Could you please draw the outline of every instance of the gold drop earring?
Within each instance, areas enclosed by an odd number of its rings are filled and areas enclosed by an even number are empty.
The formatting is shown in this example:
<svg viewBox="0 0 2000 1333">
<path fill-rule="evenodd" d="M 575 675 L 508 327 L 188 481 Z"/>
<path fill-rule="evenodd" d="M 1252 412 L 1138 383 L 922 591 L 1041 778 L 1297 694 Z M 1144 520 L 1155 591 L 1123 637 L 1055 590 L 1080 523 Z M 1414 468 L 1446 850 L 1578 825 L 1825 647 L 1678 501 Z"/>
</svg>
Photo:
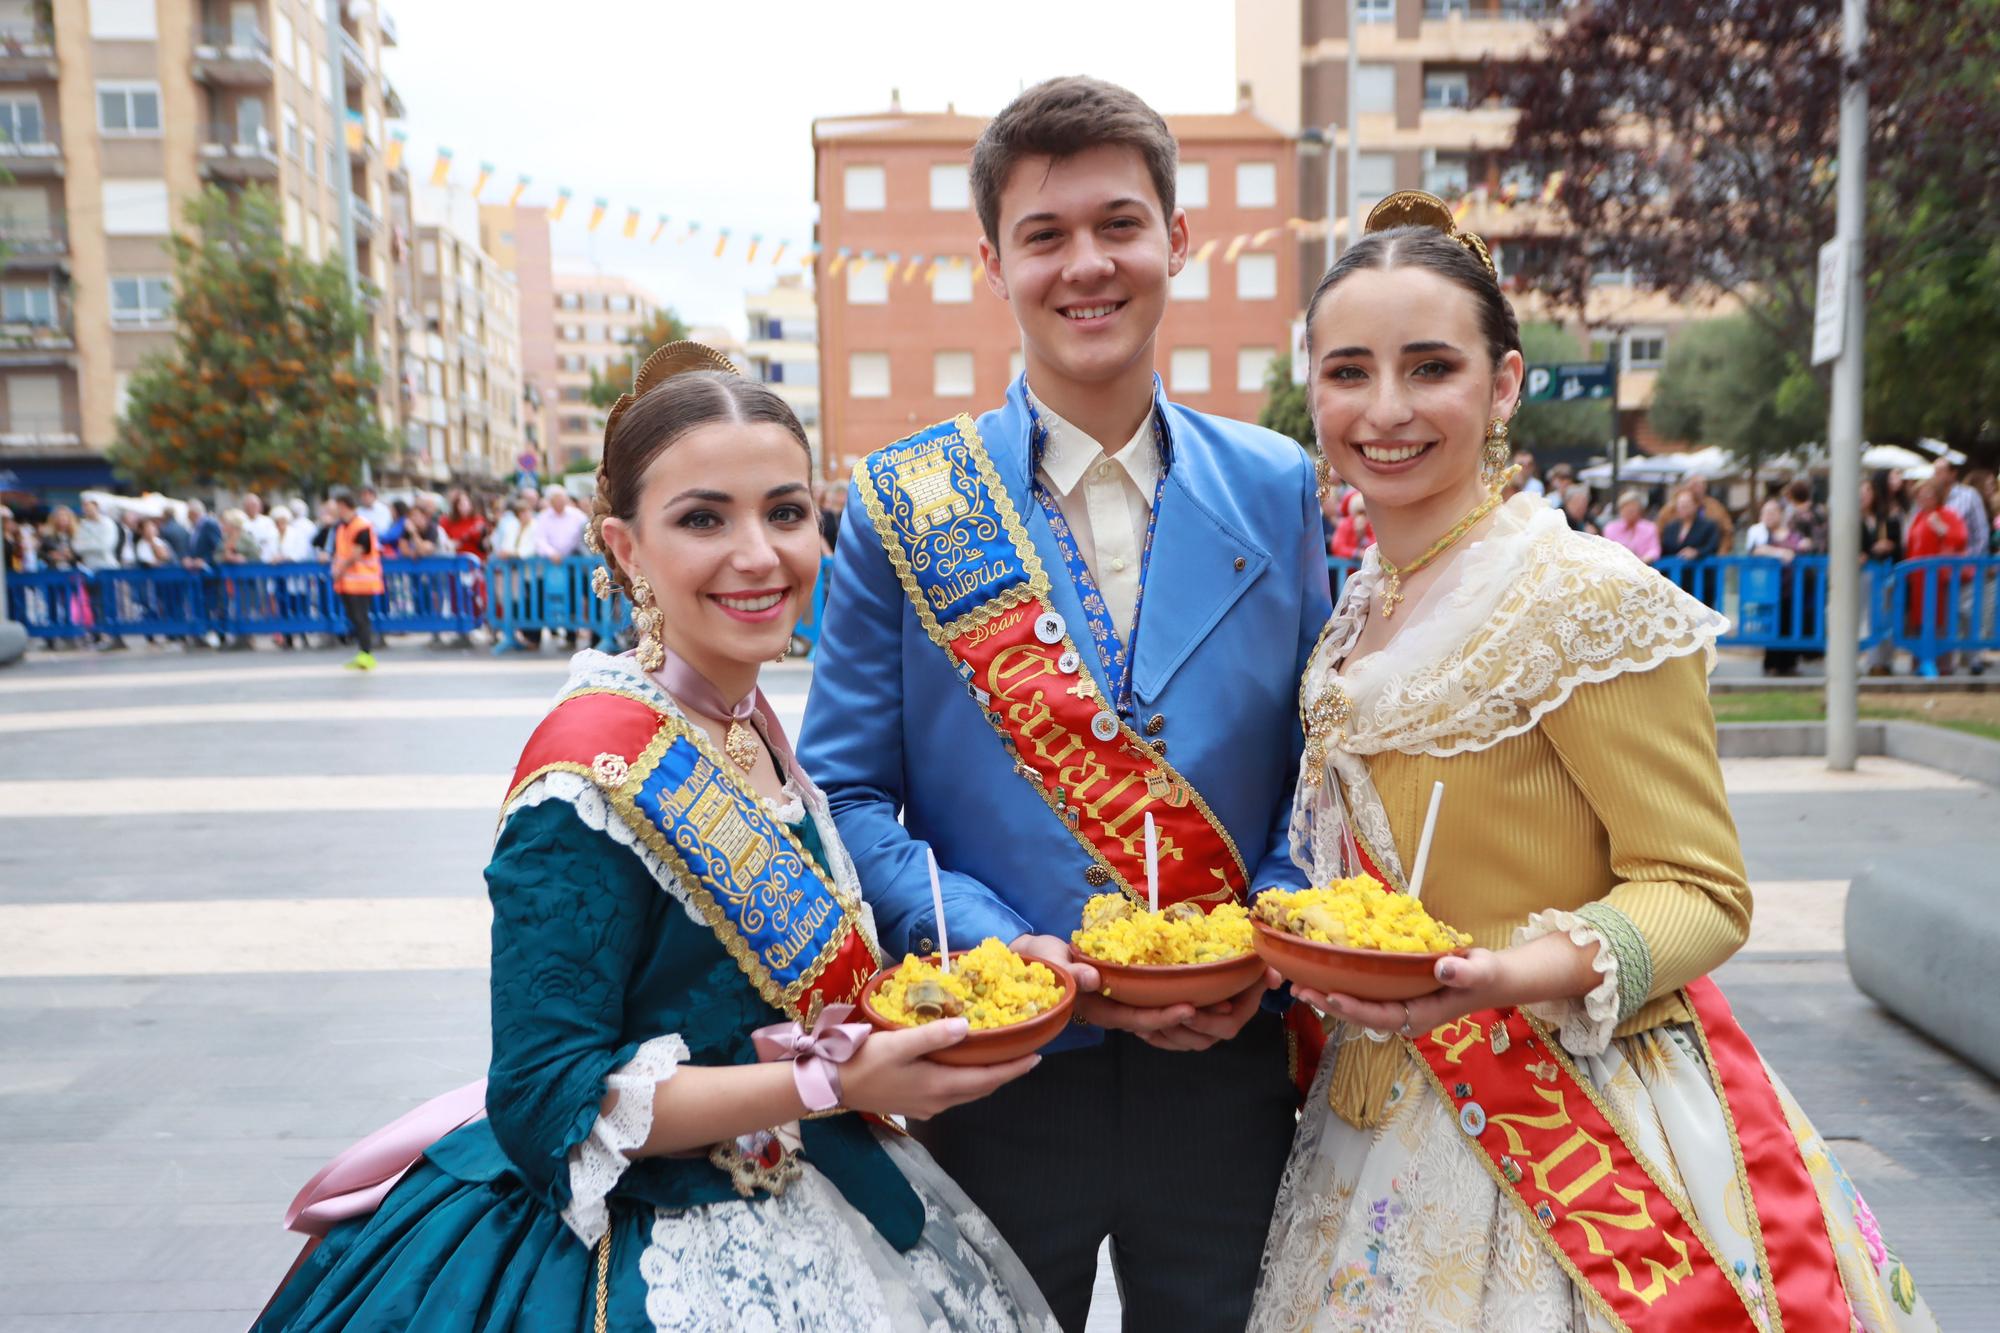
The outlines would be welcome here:
<svg viewBox="0 0 2000 1333">
<path fill-rule="evenodd" d="M 654 602 L 654 595 L 649 583 L 642 575 L 632 580 L 631 597 L 633 605 L 632 622 L 641 635 L 636 649 L 638 661 L 644 670 L 651 672 L 659 670 L 664 663 L 663 614 Z"/>
<path fill-rule="evenodd" d="M 1505 418 L 1493 417 L 1489 423 L 1483 448 L 1482 463 L 1482 478 L 1489 487 L 1497 488 L 1505 485 L 1511 457 L 1510 432 Z"/>
</svg>

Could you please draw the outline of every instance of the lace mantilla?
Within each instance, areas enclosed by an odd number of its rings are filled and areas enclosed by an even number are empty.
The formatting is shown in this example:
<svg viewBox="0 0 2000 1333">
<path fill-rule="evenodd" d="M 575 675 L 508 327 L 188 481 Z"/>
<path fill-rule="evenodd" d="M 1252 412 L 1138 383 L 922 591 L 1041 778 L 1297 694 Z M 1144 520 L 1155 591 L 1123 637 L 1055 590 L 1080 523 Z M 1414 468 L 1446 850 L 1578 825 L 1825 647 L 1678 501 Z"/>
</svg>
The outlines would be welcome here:
<svg viewBox="0 0 2000 1333">
<path fill-rule="evenodd" d="M 570 1201 L 561 1214 L 564 1221 L 586 1246 L 595 1245 L 609 1224 L 606 1198 L 631 1163 L 629 1152 L 644 1144 L 652 1128 L 654 1087 L 672 1076 L 691 1053 L 679 1034 L 667 1034 L 642 1043 L 631 1060 L 606 1075 L 605 1087 L 612 1096 L 611 1106 L 599 1114 L 587 1138 L 568 1151 Z"/>
<path fill-rule="evenodd" d="M 1489 748 L 1536 725 L 1579 687 L 1701 651 L 1713 663 L 1715 641 L 1729 627 L 1726 619 L 1650 569 L 1618 543 L 1570 531 L 1562 515 L 1524 494 L 1499 509 L 1485 537 L 1455 555 L 1420 611 L 1383 649 L 1349 662 L 1383 573 L 1373 548 L 1350 579 L 1306 671 L 1300 694 L 1308 703 L 1335 689 L 1349 700 L 1349 721 L 1323 742 L 1326 762 L 1318 783 L 1301 778 L 1294 804 L 1290 838 L 1295 860 L 1319 880 L 1356 871 L 1349 838 L 1360 837 L 1381 869 L 1400 884 L 1402 874 L 1389 821 L 1364 759 L 1389 750 L 1442 757 Z"/>
</svg>

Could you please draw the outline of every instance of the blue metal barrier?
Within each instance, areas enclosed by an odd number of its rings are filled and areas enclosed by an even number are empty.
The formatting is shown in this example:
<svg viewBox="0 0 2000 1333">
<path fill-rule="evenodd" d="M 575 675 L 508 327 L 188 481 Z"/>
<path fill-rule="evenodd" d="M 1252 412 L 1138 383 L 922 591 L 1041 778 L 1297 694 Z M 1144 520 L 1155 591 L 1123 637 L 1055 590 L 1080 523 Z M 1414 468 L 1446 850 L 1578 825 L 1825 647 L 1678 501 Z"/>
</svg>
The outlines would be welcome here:
<svg viewBox="0 0 2000 1333">
<path fill-rule="evenodd" d="M 212 628 L 203 573 L 178 567 L 107 570 L 94 576 L 99 589 L 99 628 L 108 634 L 163 637 L 199 636 Z"/>
<path fill-rule="evenodd" d="M 557 562 L 539 557 L 491 560 L 487 566 L 487 617 L 497 636 L 494 653 L 503 653 L 520 645 L 518 636 L 550 631 L 567 633 L 590 630 L 601 643 L 612 643 L 631 617 L 622 594 L 605 601 L 595 597 L 591 587 L 592 572 L 601 563 L 597 557 L 579 554 Z"/>
<path fill-rule="evenodd" d="M 2000 559 L 1971 557 L 1930 557 L 1896 564 L 1891 615 L 1899 644 L 1911 651 L 1919 675 L 1936 675 L 1940 656 L 1992 649 L 2000 639 Z"/>
<path fill-rule="evenodd" d="M 52 641 L 85 638 L 94 632 L 94 614 L 90 594 L 90 576 L 84 572 L 68 570 L 42 570 L 33 572 L 9 573 L 7 579 L 8 610 L 11 618 L 23 624 L 31 637 Z"/>
</svg>

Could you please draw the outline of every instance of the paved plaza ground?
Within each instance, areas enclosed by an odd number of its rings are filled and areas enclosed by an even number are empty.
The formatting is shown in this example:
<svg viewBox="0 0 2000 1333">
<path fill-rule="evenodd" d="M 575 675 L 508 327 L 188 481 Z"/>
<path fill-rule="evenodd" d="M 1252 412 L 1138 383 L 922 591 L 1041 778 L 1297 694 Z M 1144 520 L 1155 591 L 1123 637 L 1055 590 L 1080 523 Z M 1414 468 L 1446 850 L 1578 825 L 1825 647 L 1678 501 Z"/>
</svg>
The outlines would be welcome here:
<svg viewBox="0 0 2000 1333">
<path fill-rule="evenodd" d="M 241 1329 L 297 1249 L 278 1221 L 293 1192 L 327 1157 L 423 1099 L 484 1073 L 486 909 L 481 878 L 498 801 L 520 744 L 563 677 L 562 658 L 441 651 L 407 638 L 368 676 L 343 671 L 332 652 L 42 654 L 0 673 L 0 1331 Z M 1991 882 L 2000 793 L 1947 775 L 1878 758 L 1843 776 L 1811 760 L 1730 761 L 1727 776 L 1759 902 L 1752 946 L 1719 975 L 1745 1025 L 1847 1165 L 1947 1329 L 1993 1328 L 2000 1284 L 1992 1256 L 2000 1231 L 2000 1087 L 1886 1016 L 1851 987 L 1841 955 L 1841 906 L 1848 882 L 1865 864 L 1918 844 L 1962 847 L 1965 873 Z M 779 711 L 795 724 L 811 680 L 808 668 L 786 665 L 765 677 Z"/>
</svg>

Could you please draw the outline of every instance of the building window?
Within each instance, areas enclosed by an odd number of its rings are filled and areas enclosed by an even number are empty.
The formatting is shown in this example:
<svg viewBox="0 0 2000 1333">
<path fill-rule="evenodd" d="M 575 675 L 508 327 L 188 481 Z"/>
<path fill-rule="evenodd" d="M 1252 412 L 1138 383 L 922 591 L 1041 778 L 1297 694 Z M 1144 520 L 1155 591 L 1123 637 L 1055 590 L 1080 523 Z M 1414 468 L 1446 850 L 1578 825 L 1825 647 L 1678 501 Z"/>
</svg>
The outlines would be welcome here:
<svg viewBox="0 0 2000 1333">
<path fill-rule="evenodd" d="M 1274 300 L 1277 293 L 1277 258 L 1275 254 L 1263 253 L 1242 253 L 1236 263 L 1237 297 L 1244 300 Z"/>
<path fill-rule="evenodd" d="M 607 311 L 618 313 L 629 313 L 632 308 L 632 299 L 629 295 L 621 294 L 613 294 L 608 296 L 606 303 Z"/>
<path fill-rule="evenodd" d="M 1190 259 L 1172 280 L 1170 288 L 1172 298 L 1176 300 L 1206 300 L 1210 293 L 1210 261 Z"/>
<path fill-rule="evenodd" d="M 319 149 L 317 137 L 314 131 L 308 129 L 303 132 L 303 151 L 302 158 L 307 180 L 316 180 L 318 176 Z"/>
<path fill-rule="evenodd" d="M 154 40 L 158 37 L 154 0 L 92 0 L 89 6 L 91 37 L 102 40 Z"/>
<path fill-rule="evenodd" d="M 285 152 L 296 160 L 300 155 L 300 144 L 299 123 L 296 113 L 289 105 L 283 108 L 282 116 Z"/>
<path fill-rule="evenodd" d="M 566 403 L 582 403 L 588 401 L 588 390 L 586 386 L 572 384 L 561 386 L 559 393 L 559 401 Z"/>
<path fill-rule="evenodd" d="M 292 22 L 281 8 L 274 13 L 273 24 L 274 44 L 278 58 L 288 69 L 296 69 L 295 54 L 293 49 L 294 33 Z"/>
<path fill-rule="evenodd" d="M 878 305 L 888 303 L 888 263 L 872 261 L 850 263 L 847 267 L 847 300 L 850 305 Z"/>
<path fill-rule="evenodd" d="M 438 271 L 438 249 L 435 240 L 426 239 L 420 243 L 419 252 L 420 270 L 423 275 L 434 276 Z"/>
<path fill-rule="evenodd" d="M 161 130 L 159 86 L 155 83 L 99 83 L 98 90 L 100 128 L 105 134 L 122 136 L 157 135 Z"/>
<path fill-rule="evenodd" d="M 1466 109 L 1469 105 L 1469 75 L 1463 70 L 1427 71 L 1424 76 L 1424 97 L 1423 104 L 1426 109 Z"/>
<path fill-rule="evenodd" d="M 1206 163 L 1184 161 L 1177 166 L 1176 201 L 1178 206 L 1184 208 L 1198 208 L 1207 207 L 1209 203 L 1209 170 Z"/>
<path fill-rule="evenodd" d="M 566 434 L 577 434 L 587 432 L 590 428 L 589 417 L 577 415 L 567 415 L 560 418 L 559 429 Z"/>
<path fill-rule="evenodd" d="M 778 368 L 783 369 L 785 382 L 795 387 L 818 387 L 818 360 L 796 360 L 780 363 Z"/>
<path fill-rule="evenodd" d="M 158 276 L 126 276 L 111 278 L 111 316 L 114 326 L 131 327 L 145 327 L 163 325 L 171 321 L 172 294 L 169 279 Z"/>
<path fill-rule="evenodd" d="M 1655 329 L 1629 331 L 1625 338 L 1625 354 L 1623 365 L 1630 369 L 1657 369 L 1664 364 L 1666 357 L 1666 338 L 1663 331 Z"/>
<path fill-rule="evenodd" d="M 1277 207 L 1277 169 L 1273 162 L 1246 162 L 1238 164 L 1236 171 L 1236 203 L 1240 209 Z"/>
<path fill-rule="evenodd" d="M 589 324 L 584 327 L 583 334 L 583 340 L 592 343 L 602 343 L 610 341 L 607 332 L 607 326 L 603 324 Z"/>
<path fill-rule="evenodd" d="M 0 138 L 15 144 L 38 144 L 43 142 L 43 122 L 39 99 L 33 96 L 0 98 Z"/>
<path fill-rule="evenodd" d="M 1470 163 L 1468 154 L 1452 152 L 1435 152 L 1428 155 L 1423 177 L 1423 189 L 1448 200 L 1464 195 L 1469 189 Z"/>
<path fill-rule="evenodd" d="M 878 165 L 846 167 L 844 174 L 844 204 L 847 209 L 855 211 L 882 211 L 886 206 L 886 182 L 885 169 Z"/>
<path fill-rule="evenodd" d="M 1376 203 L 1396 190 L 1396 162 L 1394 154 L 1361 152 L 1356 156 L 1356 182 L 1357 208 L 1364 215 Z"/>
<path fill-rule="evenodd" d="M 1431 20 L 1443 19 L 1453 15 L 1463 17 L 1470 14 L 1470 0 L 1424 0 L 1424 18 Z"/>
<path fill-rule="evenodd" d="M 1605 286 L 1628 287 L 1633 284 L 1633 274 L 1629 268 L 1611 266 L 1601 263 L 1594 267 L 1590 277 L 1590 285 L 1595 286 Z"/>
<path fill-rule="evenodd" d="M 939 397 L 970 397 L 974 391 L 974 356 L 970 351 L 939 351 L 934 354 L 934 394 Z"/>
<path fill-rule="evenodd" d="M 576 310 L 581 308 L 581 298 L 578 293 L 566 292 L 560 295 L 558 299 L 559 308 L 565 310 Z"/>
<path fill-rule="evenodd" d="M 1357 90 L 1360 114 L 1394 113 L 1396 107 L 1396 67 L 1391 64 L 1375 64 L 1363 63 L 1358 68 Z"/>
<path fill-rule="evenodd" d="M 1270 346 L 1239 347 L 1237 371 L 1237 389 L 1242 392 L 1257 392 L 1263 389 L 1269 369 L 1277 354 L 1276 349 Z"/>
<path fill-rule="evenodd" d="M 1358 20 L 1363 23 L 1392 23 L 1395 19 L 1395 0 L 1358 0 Z"/>
<path fill-rule="evenodd" d="M 19 325 L 51 326 L 55 324 L 55 304 L 53 288 L 45 283 L 8 283 L 0 288 L 0 317 L 6 324 Z"/>
<path fill-rule="evenodd" d="M 890 393 L 890 362 L 887 354 L 880 352 L 854 352 L 849 355 L 849 394 L 855 398 L 887 398 Z"/>
<path fill-rule="evenodd" d="M 968 264 L 953 265 L 944 263 L 938 269 L 932 283 L 932 296 L 935 303 L 946 304 L 969 303 L 973 298 L 973 268 Z"/>
<path fill-rule="evenodd" d="M 64 433 L 61 388 L 58 378 L 52 375 L 18 375 L 6 379 L 9 433 L 19 435 L 52 435 Z"/>
<path fill-rule="evenodd" d="M 1176 393 L 1207 393 L 1210 388 L 1210 354 L 1207 348 L 1177 348 L 1172 351 L 1170 361 L 1170 389 Z"/>
<path fill-rule="evenodd" d="M 961 211 L 970 209 L 969 166 L 961 163 L 933 164 L 930 169 L 930 206 L 934 211 Z"/>
<path fill-rule="evenodd" d="M 171 233 L 171 210 L 167 183 L 163 180 L 129 179 L 109 179 L 102 182 L 101 202 L 105 233 L 112 235 L 164 236 Z"/>
</svg>

